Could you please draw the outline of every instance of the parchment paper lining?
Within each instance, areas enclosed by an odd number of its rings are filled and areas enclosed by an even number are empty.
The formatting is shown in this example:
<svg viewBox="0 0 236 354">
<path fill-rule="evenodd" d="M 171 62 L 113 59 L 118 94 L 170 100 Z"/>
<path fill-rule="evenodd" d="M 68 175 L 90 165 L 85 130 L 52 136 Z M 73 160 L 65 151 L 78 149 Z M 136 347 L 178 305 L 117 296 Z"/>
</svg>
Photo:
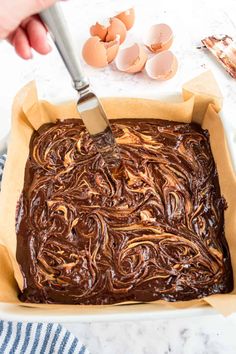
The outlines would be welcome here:
<svg viewBox="0 0 236 354">
<path fill-rule="evenodd" d="M 93 305 L 89 306 L 77 305 L 22 304 L 17 297 L 19 291 L 23 286 L 23 279 L 18 264 L 15 259 L 16 249 L 15 214 L 17 202 L 23 187 L 25 165 L 29 150 L 29 143 L 33 130 L 48 122 L 54 122 L 58 119 L 79 118 L 76 108 L 75 102 L 68 102 L 58 105 L 54 105 L 48 102 L 38 100 L 35 83 L 31 82 L 23 88 L 15 97 L 12 114 L 12 125 L 7 157 L 2 184 L 2 190 L 0 196 L 0 242 L 3 246 L 0 246 L 0 302 L 17 304 L 28 307 L 55 308 L 62 311 L 70 309 L 82 314 L 88 313 L 92 310 L 100 313 L 108 307 L 117 312 L 117 306 L 125 306 L 131 302 L 113 305 Z M 156 118 L 184 122 L 196 121 L 201 124 L 203 128 L 209 130 L 211 146 L 219 176 L 221 193 L 227 201 L 228 207 L 225 213 L 225 232 L 230 251 L 234 277 L 234 284 L 236 284 L 236 179 L 232 166 L 222 124 L 218 113 L 223 98 L 215 95 L 220 92 L 214 81 L 207 84 L 211 75 L 207 72 L 192 81 L 190 85 L 184 84 L 183 96 L 186 100 L 181 103 L 160 102 L 155 100 L 128 98 L 103 98 L 102 102 L 109 119 L 120 118 Z M 144 305 L 150 312 L 152 308 L 169 309 L 179 309 L 209 304 L 225 315 L 230 314 L 236 310 L 236 287 L 231 294 L 214 295 L 200 300 L 170 303 L 161 300 Z M 132 302 L 132 312 L 136 311 L 140 305 Z M 193 87 L 197 86 L 197 95 Z"/>
</svg>

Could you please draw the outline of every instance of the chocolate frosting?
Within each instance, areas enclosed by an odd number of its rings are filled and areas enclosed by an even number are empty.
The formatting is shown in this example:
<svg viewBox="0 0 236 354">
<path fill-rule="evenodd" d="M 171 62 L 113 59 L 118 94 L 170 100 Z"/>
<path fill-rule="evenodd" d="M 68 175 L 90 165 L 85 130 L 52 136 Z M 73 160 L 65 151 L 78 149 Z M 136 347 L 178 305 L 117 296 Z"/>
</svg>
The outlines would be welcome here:
<svg viewBox="0 0 236 354">
<path fill-rule="evenodd" d="M 24 289 L 19 299 L 29 302 L 89 304 L 105 304 L 126 301 L 148 301 L 162 299 L 170 301 L 188 300 L 212 294 L 230 292 L 233 286 L 232 272 L 229 253 L 224 234 L 224 218 L 225 200 L 221 197 L 217 173 L 210 147 L 208 133 L 196 125 L 149 119 L 123 120 L 112 120 L 112 129 L 119 147 L 124 167 L 123 177 L 110 174 L 80 120 L 70 119 L 44 125 L 32 136 L 28 161 L 26 165 L 24 186 L 17 210 L 16 222 L 17 242 L 17 256 L 24 278 Z"/>
</svg>

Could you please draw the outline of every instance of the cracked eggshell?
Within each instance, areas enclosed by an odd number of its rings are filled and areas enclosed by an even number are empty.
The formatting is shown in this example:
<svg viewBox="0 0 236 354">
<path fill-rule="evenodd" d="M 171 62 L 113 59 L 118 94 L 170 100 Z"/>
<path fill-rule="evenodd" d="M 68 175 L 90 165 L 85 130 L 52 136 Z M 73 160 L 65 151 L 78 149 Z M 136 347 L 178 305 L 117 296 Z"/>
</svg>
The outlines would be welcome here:
<svg viewBox="0 0 236 354">
<path fill-rule="evenodd" d="M 127 31 L 131 29 L 133 27 L 135 20 L 135 12 L 134 8 L 131 8 L 127 10 L 122 12 L 115 16 L 115 18 L 117 18 L 124 23 L 125 27 L 126 27 Z"/>
<path fill-rule="evenodd" d="M 118 70 L 123 71 L 129 73 L 136 73 L 142 71 L 144 67 L 148 57 L 142 45 L 136 43 L 131 46 L 124 49 L 119 52 L 115 62 Z"/>
<path fill-rule="evenodd" d="M 82 50 L 82 55 L 86 63 L 90 65 L 91 66 L 98 68 L 107 66 L 109 63 L 113 61 L 117 54 L 119 49 L 119 39 L 117 38 L 113 41 L 108 42 L 104 42 L 97 36 L 93 36 L 95 37 L 90 37 L 85 43 Z"/>
<path fill-rule="evenodd" d="M 107 52 L 107 59 L 108 63 L 110 63 L 116 58 L 119 48 L 120 43 L 119 38 L 119 34 L 116 39 L 114 41 L 106 42 L 104 44 L 105 47 Z"/>
<path fill-rule="evenodd" d="M 94 25 L 90 27 L 90 32 L 92 36 L 98 36 L 101 40 L 105 42 L 109 42 L 115 40 L 119 34 L 120 38 L 120 43 L 123 43 L 126 37 L 126 33 L 127 33 L 124 23 L 117 18 L 110 18 L 107 23 L 101 24 L 98 22 Z"/>
<path fill-rule="evenodd" d="M 169 49 L 173 42 L 173 32 L 169 25 L 165 24 L 161 23 L 163 24 L 158 24 L 151 26 L 149 30 L 144 39 L 144 43 L 149 50 L 155 53 L 158 53 L 164 50 L 165 50 Z"/>
<path fill-rule="evenodd" d="M 153 79 L 162 81 L 171 79 L 176 73 L 178 68 L 178 63 L 176 58 L 174 54 L 170 51 L 164 51 L 162 52 L 157 54 L 153 57 L 147 61 L 145 68 L 148 76 Z"/>
<path fill-rule="evenodd" d="M 107 20 L 106 22 L 102 23 L 96 22 L 96 24 L 90 27 L 90 34 L 93 36 L 98 36 L 102 41 L 106 41 L 107 29 L 110 25 L 109 21 Z"/>
</svg>

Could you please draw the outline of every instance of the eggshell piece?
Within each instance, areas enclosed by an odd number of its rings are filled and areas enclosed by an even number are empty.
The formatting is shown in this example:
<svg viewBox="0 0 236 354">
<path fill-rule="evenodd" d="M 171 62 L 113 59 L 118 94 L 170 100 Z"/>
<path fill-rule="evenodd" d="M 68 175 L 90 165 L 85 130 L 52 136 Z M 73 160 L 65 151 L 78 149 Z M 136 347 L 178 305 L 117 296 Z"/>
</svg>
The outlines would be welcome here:
<svg viewBox="0 0 236 354">
<path fill-rule="evenodd" d="M 136 73 L 142 71 L 144 67 L 147 60 L 147 55 L 144 49 L 140 44 L 136 43 L 135 44 L 120 51 L 116 59 L 116 65 L 118 70 L 123 71 L 129 73 Z"/>
<path fill-rule="evenodd" d="M 127 33 L 124 23 L 117 18 L 111 18 L 109 19 L 109 23 L 107 26 L 101 24 L 97 22 L 94 26 L 91 26 L 90 31 L 91 35 L 94 36 L 98 36 L 101 40 L 105 42 L 109 42 L 115 40 L 119 34 L 120 39 L 120 43 L 123 43 L 126 37 L 126 33 Z"/>
<path fill-rule="evenodd" d="M 109 63 L 110 63 L 116 58 L 119 48 L 119 38 L 116 39 L 116 40 L 109 42 L 105 42 L 104 45 L 106 49 L 107 61 Z"/>
<path fill-rule="evenodd" d="M 115 16 L 115 18 L 117 18 L 123 22 L 128 32 L 133 26 L 135 21 L 135 12 L 134 8 L 131 8 L 127 10 L 122 12 Z"/>
<path fill-rule="evenodd" d="M 107 33 L 107 26 L 104 25 L 99 23 L 100 22 L 96 22 L 96 24 L 90 27 L 90 34 L 93 36 L 98 36 L 102 41 L 106 41 L 105 40 Z M 109 24 L 108 25 L 109 27 Z"/>
<path fill-rule="evenodd" d="M 85 43 L 82 50 L 82 55 L 84 59 L 87 64 L 97 68 L 105 67 L 106 66 L 116 57 L 119 47 L 119 39 L 116 38 L 115 40 L 108 43 L 102 42 L 100 38 L 97 36 L 93 36 L 95 37 L 90 37 Z"/>
<path fill-rule="evenodd" d="M 127 33 L 125 25 L 124 26 L 123 22 L 116 18 L 112 18 L 110 21 L 110 25 L 108 28 L 108 32 L 106 38 L 106 40 L 107 42 L 112 41 L 116 39 L 118 34 L 120 37 L 120 41 L 121 45 L 124 41 Z"/>
<path fill-rule="evenodd" d="M 144 39 L 144 42 L 148 49 L 153 52 L 156 53 L 169 49 L 173 42 L 173 32 L 169 25 L 165 24 L 161 23 L 163 24 L 158 24 L 151 26 L 147 34 Z"/>
<path fill-rule="evenodd" d="M 153 57 L 147 61 L 145 68 L 148 76 L 153 79 L 162 81 L 163 80 L 168 80 L 172 78 L 176 73 L 178 68 L 178 64 L 177 59 L 174 54 L 170 51 L 164 51 L 162 52 L 157 54 Z"/>
</svg>

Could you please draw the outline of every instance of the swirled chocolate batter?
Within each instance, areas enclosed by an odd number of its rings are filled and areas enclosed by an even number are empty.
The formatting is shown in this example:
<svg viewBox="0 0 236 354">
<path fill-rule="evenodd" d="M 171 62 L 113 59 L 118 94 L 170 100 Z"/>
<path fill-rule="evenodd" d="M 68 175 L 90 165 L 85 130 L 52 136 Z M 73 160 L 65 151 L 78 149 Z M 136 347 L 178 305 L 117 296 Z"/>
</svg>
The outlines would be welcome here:
<svg viewBox="0 0 236 354">
<path fill-rule="evenodd" d="M 232 290 L 233 282 L 229 252 L 224 234 L 224 211 L 226 204 L 220 193 L 218 177 L 210 147 L 208 133 L 196 125 L 157 120 L 112 120 L 112 128 L 118 143 L 125 168 L 125 178 L 117 178 L 110 175 L 84 127 L 78 119 L 44 125 L 32 135 L 29 157 L 26 165 L 24 187 L 17 211 L 16 229 L 17 233 L 17 259 L 21 267 L 25 282 L 24 290 L 20 297 L 21 301 L 50 303 L 105 304 L 132 300 L 145 301 L 164 299 L 169 301 L 188 300 L 218 293 L 225 293 Z"/>
</svg>

